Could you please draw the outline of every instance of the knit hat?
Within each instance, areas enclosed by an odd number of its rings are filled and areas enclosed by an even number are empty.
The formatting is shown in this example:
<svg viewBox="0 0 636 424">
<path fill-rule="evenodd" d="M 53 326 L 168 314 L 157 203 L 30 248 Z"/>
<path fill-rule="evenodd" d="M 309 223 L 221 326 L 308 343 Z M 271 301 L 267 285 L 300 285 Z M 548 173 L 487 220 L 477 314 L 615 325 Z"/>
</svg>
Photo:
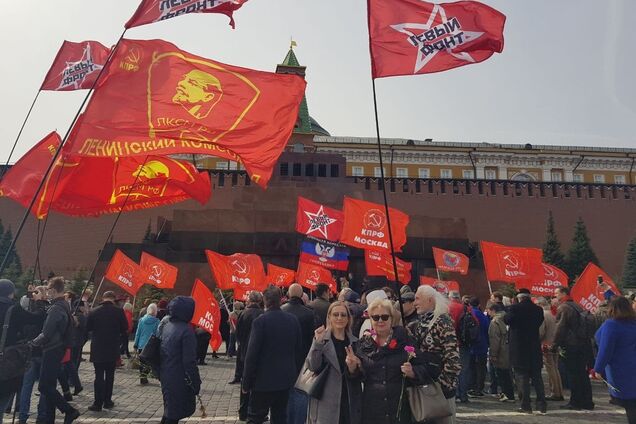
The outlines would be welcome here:
<svg viewBox="0 0 636 424">
<path fill-rule="evenodd" d="M 15 293 L 15 287 L 14 283 L 7 279 L 0 279 L 0 297 L 9 297 L 10 295 Z"/>
</svg>

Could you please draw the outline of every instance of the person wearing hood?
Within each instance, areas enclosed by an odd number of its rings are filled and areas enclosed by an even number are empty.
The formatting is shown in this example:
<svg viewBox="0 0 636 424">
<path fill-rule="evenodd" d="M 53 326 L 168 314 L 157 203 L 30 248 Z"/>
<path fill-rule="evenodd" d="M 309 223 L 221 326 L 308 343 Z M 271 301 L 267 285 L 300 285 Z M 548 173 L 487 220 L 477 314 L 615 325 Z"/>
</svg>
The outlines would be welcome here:
<svg viewBox="0 0 636 424">
<path fill-rule="evenodd" d="M 195 334 L 190 322 L 194 314 L 195 302 L 193 298 L 184 296 L 177 296 L 168 304 L 169 320 L 161 330 L 161 354 L 160 379 L 164 405 L 162 424 L 176 424 L 180 420 L 190 416 L 196 411 L 196 395 L 200 392 L 201 381 L 196 362 L 197 352 L 197 344 Z"/>
<path fill-rule="evenodd" d="M 139 320 L 134 341 L 134 348 L 140 353 L 143 349 L 152 335 L 156 334 L 159 323 L 159 319 L 156 318 L 157 310 L 157 306 L 155 303 L 151 303 L 147 306 L 145 315 Z M 150 371 L 148 367 L 142 364 L 139 369 L 140 373 L 140 385 L 148 384 L 148 380 L 147 378 Z"/>
</svg>

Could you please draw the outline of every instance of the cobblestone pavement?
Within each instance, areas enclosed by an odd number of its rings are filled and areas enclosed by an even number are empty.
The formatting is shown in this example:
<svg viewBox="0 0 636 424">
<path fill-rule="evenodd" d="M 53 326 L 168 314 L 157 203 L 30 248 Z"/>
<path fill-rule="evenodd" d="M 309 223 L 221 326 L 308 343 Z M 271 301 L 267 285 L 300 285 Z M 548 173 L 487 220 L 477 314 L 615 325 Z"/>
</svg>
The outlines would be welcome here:
<svg viewBox="0 0 636 424">
<path fill-rule="evenodd" d="M 148 386 L 140 386 L 137 371 L 124 368 L 118 369 L 116 373 L 113 399 L 115 403 L 114 409 L 96 413 L 88 411 L 87 407 L 92 403 L 92 365 L 84 361 L 79 369 L 85 390 L 71 402 L 81 411 L 82 415 L 75 423 L 159 423 L 162 413 L 162 403 L 160 387 L 157 380 L 152 380 Z M 549 403 L 548 416 L 522 414 L 515 412 L 519 403 L 501 403 L 489 396 L 473 400 L 468 404 L 458 406 L 458 423 L 562 423 L 593 424 L 604 423 L 627 423 L 623 410 L 608 404 L 608 397 L 602 384 L 594 382 L 594 387 L 596 407 L 595 411 L 561 411 L 556 408 L 564 402 Z M 213 359 L 208 356 L 208 365 L 199 367 L 203 381 L 201 396 L 207 412 L 207 418 L 202 418 L 199 410 L 194 416 L 181 422 L 198 423 L 239 423 L 237 413 L 239 398 L 239 386 L 226 384 L 233 378 L 234 360 Z M 5 422 L 11 422 L 10 415 L 5 415 Z M 33 396 L 33 411 L 38 398 Z M 57 422 L 61 422 L 60 415 Z"/>
</svg>

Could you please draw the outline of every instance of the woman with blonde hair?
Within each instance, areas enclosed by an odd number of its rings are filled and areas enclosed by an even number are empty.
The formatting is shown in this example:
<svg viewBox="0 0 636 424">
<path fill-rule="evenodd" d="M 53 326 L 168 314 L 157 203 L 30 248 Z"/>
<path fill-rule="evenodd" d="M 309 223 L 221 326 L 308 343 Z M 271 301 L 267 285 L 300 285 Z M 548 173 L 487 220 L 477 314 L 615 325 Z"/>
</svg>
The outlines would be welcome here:
<svg viewBox="0 0 636 424">
<path fill-rule="evenodd" d="M 314 339 L 306 360 L 305 367 L 315 373 L 319 373 L 328 366 L 328 375 L 321 399 L 310 398 L 308 412 L 307 423 L 314 424 L 361 424 L 361 386 L 359 378 L 355 378 L 350 374 L 358 367 L 350 344 L 357 340 L 351 333 L 351 315 L 345 303 L 341 301 L 336 301 L 330 305 L 327 312 L 326 327 L 322 326 L 316 329 Z"/>
</svg>

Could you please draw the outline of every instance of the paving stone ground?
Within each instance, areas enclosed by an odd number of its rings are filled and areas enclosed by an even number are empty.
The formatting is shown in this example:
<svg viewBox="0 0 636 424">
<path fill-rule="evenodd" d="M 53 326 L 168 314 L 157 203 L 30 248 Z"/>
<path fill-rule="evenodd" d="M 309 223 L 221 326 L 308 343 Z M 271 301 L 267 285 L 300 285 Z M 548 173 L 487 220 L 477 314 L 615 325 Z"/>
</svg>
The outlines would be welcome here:
<svg viewBox="0 0 636 424">
<path fill-rule="evenodd" d="M 92 402 L 92 365 L 84 361 L 79 369 L 85 390 L 71 402 L 81 411 L 82 415 L 75 423 L 159 423 L 162 413 L 162 400 L 159 382 L 153 379 L 148 386 L 140 386 L 137 371 L 124 368 L 118 369 L 116 373 L 113 399 L 116 405 L 113 410 L 99 413 L 90 412 L 86 409 Z M 556 407 L 564 402 L 549 403 L 548 415 L 544 416 L 536 414 L 531 416 L 515 412 L 519 403 L 501 403 L 489 396 L 473 400 L 468 405 L 458 405 L 458 423 L 533 423 L 570 423 L 585 424 L 626 423 L 627 420 L 623 410 L 608 403 L 608 396 L 602 383 L 593 382 L 596 406 L 595 411 L 560 411 Z M 207 417 L 202 419 L 200 410 L 192 417 L 181 422 L 194 423 L 239 423 L 237 415 L 240 387 L 226 384 L 232 379 L 234 371 L 234 360 L 214 359 L 208 356 L 208 365 L 199 367 L 203 381 L 201 396 L 207 412 Z M 11 415 L 5 415 L 5 423 L 11 422 Z M 33 401 L 34 409 L 38 399 L 34 394 Z M 57 422 L 61 422 L 60 415 Z"/>
</svg>

